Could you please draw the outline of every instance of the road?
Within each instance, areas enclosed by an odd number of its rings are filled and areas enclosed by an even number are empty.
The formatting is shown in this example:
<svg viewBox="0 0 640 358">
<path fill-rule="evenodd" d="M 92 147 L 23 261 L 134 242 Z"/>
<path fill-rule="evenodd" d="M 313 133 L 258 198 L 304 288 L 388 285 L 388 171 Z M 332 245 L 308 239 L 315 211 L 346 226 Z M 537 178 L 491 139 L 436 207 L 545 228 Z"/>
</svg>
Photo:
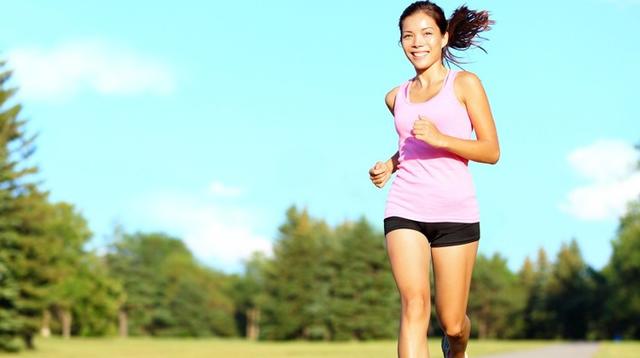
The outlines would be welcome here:
<svg viewBox="0 0 640 358">
<path fill-rule="evenodd" d="M 555 344 L 541 348 L 531 350 L 508 353 L 504 353 L 480 356 L 476 358 L 558 358 L 592 358 L 598 349 L 598 343 L 594 342 L 573 342 L 569 343 Z M 473 358 L 477 357 L 469 357 Z"/>
</svg>

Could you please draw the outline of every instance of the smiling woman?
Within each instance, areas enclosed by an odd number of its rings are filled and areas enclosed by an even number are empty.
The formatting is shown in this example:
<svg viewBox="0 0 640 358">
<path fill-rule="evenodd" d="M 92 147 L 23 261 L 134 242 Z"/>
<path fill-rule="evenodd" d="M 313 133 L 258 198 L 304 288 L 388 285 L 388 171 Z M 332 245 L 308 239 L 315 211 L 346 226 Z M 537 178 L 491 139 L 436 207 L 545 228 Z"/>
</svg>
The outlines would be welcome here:
<svg viewBox="0 0 640 358">
<path fill-rule="evenodd" d="M 393 173 L 397 172 L 388 195 L 384 216 L 384 228 L 388 253 L 393 275 L 401 295 L 402 311 L 398 344 L 398 357 L 429 357 L 426 338 L 431 311 L 429 273 L 429 262 L 432 258 L 435 277 L 436 311 L 444 333 L 441 346 L 445 358 L 467 358 L 466 349 L 472 325 L 466 313 L 471 277 L 480 238 L 480 214 L 474 185 L 467 161 L 496 164 L 500 154 L 496 130 L 486 94 L 478 77 L 470 72 L 445 68 L 443 62 L 459 64 L 459 59 L 450 50 L 464 50 L 477 45 L 475 38 L 480 32 L 488 30 L 493 22 L 486 11 L 473 11 L 461 5 L 447 21 L 441 8 L 430 1 L 418 1 L 406 8 L 399 19 L 400 41 L 404 53 L 415 69 L 416 75 L 390 91 L 384 99 L 392 115 L 398 136 L 398 151 L 386 162 L 378 162 L 368 172 L 375 186 L 382 187 Z M 475 129 L 476 139 L 469 138 Z"/>
</svg>

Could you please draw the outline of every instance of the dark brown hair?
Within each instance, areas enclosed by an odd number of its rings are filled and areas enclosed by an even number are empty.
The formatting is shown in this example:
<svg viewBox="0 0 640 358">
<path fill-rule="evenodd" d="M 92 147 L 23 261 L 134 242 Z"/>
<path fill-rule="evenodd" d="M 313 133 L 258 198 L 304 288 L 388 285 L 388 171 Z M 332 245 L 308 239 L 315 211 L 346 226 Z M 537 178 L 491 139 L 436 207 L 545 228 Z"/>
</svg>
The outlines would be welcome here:
<svg viewBox="0 0 640 358">
<path fill-rule="evenodd" d="M 462 62 L 459 56 L 454 55 L 451 51 L 452 49 L 463 51 L 473 46 L 480 48 L 484 53 L 488 52 L 475 41 L 476 36 L 481 39 L 485 40 L 487 39 L 478 35 L 481 32 L 490 30 L 495 21 L 489 19 L 489 13 L 486 11 L 479 11 L 469 10 L 465 5 L 461 6 L 455 10 L 449 19 L 446 18 L 442 9 L 437 5 L 430 1 L 416 1 L 408 6 L 401 15 L 398 23 L 401 34 L 402 32 L 402 22 L 407 17 L 421 11 L 433 18 L 443 36 L 447 31 L 449 35 L 447 46 L 442 50 L 442 58 L 448 62 L 453 63 L 459 67 Z"/>
</svg>

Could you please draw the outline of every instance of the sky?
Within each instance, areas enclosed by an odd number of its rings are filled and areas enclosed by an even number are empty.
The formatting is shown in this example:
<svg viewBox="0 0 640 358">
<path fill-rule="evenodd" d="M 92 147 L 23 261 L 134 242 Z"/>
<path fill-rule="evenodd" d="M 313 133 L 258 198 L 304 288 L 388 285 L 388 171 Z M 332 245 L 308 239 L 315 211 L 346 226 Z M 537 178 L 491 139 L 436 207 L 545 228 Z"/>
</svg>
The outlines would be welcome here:
<svg viewBox="0 0 640 358">
<path fill-rule="evenodd" d="M 20 88 L 14 100 L 22 104 L 28 132 L 38 135 L 32 162 L 40 168 L 39 176 L 53 201 L 70 201 L 87 220 L 93 233 L 89 248 L 100 251 L 111 241 L 114 225 L 122 225 L 127 232 L 164 232 L 181 239 L 208 266 L 230 273 L 242 271 L 244 260 L 255 250 L 270 255 L 288 206 L 306 207 L 312 216 L 333 225 L 365 216 L 380 232 L 389 183 L 380 190 L 369 181 L 368 170 L 376 161 L 388 159 L 397 149 L 397 134 L 383 97 L 391 89 L 416 74 L 399 45 L 398 17 L 410 1 L 214 1 L 153 2 L 149 1 L 19 1 L 3 2 L 3 19 L 0 23 L 0 56 L 14 72 L 11 84 Z M 501 158 L 496 165 L 469 162 L 481 210 L 480 254 L 500 253 L 514 272 L 543 247 L 553 261 L 561 245 L 575 238 L 587 263 L 599 270 L 608 262 L 619 221 L 627 203 L 640 195 L 640 173 L 634 168 L 640 158 L 633 145 L 640 143 L 640 119 L 637 112 L 640 54 L 636 23 L 640 0 L 549 1 L 467 1 L 468 8 L 488 10 L 495 23 L 482 44 L 488 53 L 476 49 L 464 52 L 465 69 L 479 76 L 488 95 L 500 142 Z M 448 17 L 463 2 L 439 1 Z"/>
</svg>

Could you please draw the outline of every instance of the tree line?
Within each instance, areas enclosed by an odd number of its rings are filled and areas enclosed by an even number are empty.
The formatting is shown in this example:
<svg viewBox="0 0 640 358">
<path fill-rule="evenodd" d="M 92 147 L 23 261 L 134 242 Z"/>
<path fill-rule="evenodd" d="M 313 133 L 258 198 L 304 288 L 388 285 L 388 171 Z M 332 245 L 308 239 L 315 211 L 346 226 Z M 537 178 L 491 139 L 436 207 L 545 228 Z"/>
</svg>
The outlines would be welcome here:
<svg viewBox="0 0 640 358">
<path fill-rule="evenodd" d="M 228 274 L 208 267 L 198 261 L 180 239 L 161 232 L 128 232 L 120 227 L 114 228 L 110 245 L 101 253 L 86 250 L 86 244 L 93 237 L 86 220 L 71 203 L 52 202 L 37 177 L 38 168 L 29 162 L 35 148 L 36 135 L 27 135 L 20 104 L 11 101 L 17 89 L 7 86 L 12 73 L 0 62 L 0 350 L 11 351 L 34 347 L 35 336 L 126 336 L 243 337 L 254 340 L 286 340 L 299 339 L 332 341 L 395 338 L 399 327 L 400 298 L 392 276 L 383 235 L 364 218 L 344 222 L 334 227 L 294 206 L 287 210 L 274 242 L 272 257 L 256 253 L 246 261 L 243 274 Z M 640 199 L 629 206 L 627 214 L 621 218 L 609 263 L 601 270 L 594 269 L 584 262 L 576 240 L 564 243 L 553 261 L 541 247 L 534 260 L 527 258 L 518 272 L 512 272 L 501 254 L 479 255 L 474 270 L 468 310 L 473 324 L 472 336 L 480 338 L 554 338 L 581 339 L 640 338 L 640 204 Z M 429 335 L 440 335 L 436 314 L 432 311 Z"/>
</svg>

